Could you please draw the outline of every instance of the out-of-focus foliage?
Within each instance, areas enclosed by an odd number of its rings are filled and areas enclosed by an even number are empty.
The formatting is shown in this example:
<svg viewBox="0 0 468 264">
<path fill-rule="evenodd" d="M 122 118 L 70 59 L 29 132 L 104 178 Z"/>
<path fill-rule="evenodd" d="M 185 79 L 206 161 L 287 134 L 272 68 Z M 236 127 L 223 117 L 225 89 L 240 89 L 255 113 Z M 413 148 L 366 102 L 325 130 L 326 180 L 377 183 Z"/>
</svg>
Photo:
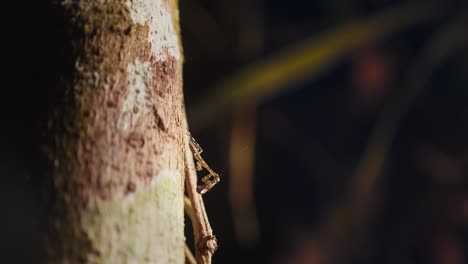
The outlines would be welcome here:
<svg viewBox="0 0 468 264">
<path fill-rule="evenodd" d="M 444 6 L 421 2 L 417 4 L 412 3 L 394 7 L 368 18 L 357 18 L 313 36 L 299 43 L 292 44 L 290 48 L 271 58 L 258 61 L 245 67 L 214 86 L 207 92 L 205 98 L 189 112 L 194 124 L 195 129 L 215 118 L 221 111 L 225 111 L 231 106 L 238 104 L 255 104 L 272 97 L 291 87 L 295 82 L 314 79 L 341 60 L 351 52 L 368 43 L 375 42 L 390 36 L 400 30 L 404 30 L 436 19 L 443 15 L 440 9 Z"/>
<path fill-rule="evenodd" d="M 466 214 L 467 198 L 468 130 L 467 83 L 467 6 L 460 1 L 256 1 L 226 1 L 191 0 L 187 7 L 198 6 L 195 16 L 191 17 L 189 8 L 185 9 L 187 65 L 185 71 L 189 121 L 205 149 L 207 158 L 223 171 L 221 185 L 207 196 L 207 204 L 221 247 L 214 260 L 219 262 L 323 263 L 465 263 L 464 248 L 467 242 L 468 220 Z M 209 23 L 205 28 L 217 34 L 196 36 L 201 23 Z M 221 44 L 212 50 L 206 45 L 207 41 Z M 196 26 L 189 26 L 199 16 L 205 18 Z M 231 214 L 224 214 L 229 206 Z M 210 203 L 210 196 L 217 200 Z M 454 205 L 444 208 L 448 202 Z"/>
</svg>

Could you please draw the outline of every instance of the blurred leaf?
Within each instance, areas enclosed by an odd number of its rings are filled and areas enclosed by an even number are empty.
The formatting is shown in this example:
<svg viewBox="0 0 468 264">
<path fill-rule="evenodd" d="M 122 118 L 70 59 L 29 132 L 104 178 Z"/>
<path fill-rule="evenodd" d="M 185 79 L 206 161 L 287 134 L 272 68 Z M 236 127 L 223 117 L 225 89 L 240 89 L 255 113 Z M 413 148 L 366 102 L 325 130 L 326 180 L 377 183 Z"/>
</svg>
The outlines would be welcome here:
<svg viewBox="0 0 468 264">
<path fill-rule="evenodd" d="M 404 89 L 400 89 L 387 103 L 378 120 L 365 151 L 358 164 L 351 181 L 351 188 L 348 193 L 338 205 L 330 211 L 323 221 L 322 231 L 326 241 L 337 241 L 346 245 L 355 245 L 365 237 L 356 237 L 356 232 L 367 225 L 374 210 L 376 199 L 376 186 L 379 179 L 385 162 L 401 120 L 409 109 L 411 104 L 425 86 L 438 66 L 467 43 L 468 37 L 465 33 L 465 22 L 463 18 L 449 24 L 434 36 L 418 56 L 408 71 Z M 329 254 L 339 255 L 337 248 L 331 248 Z"/>
<path fill-rule="evenodd" d="M 371 192 L 379 174 L 398 128 L 399 123 L 409 109 L 412 102 L 426 85 L 433 73 L 441 63 L 460 48 L 466 44 L 467 40 L 466 31 L 465 27 L 467 22 L 462 18 L 449 24 L 432 38 L 424 49 L 415 60 L 408 71 L 405 85 L 406 89 L 401 89 L 386 105 L 382 112 L 370 139 L 364 155 L 359 163 L 355 173 L 354 186 L 354 194 L 360 196 L 365 197 Z"/>
<path fill-rule="evenodd" d="M 278 94 L 291 87 L 291 83 L 297 82 L 301 80 L 314 78 L 335 64 L 351 51 L 369 42 L 373 42 L 388 36 L 397 31 L 440 17 L 443 13 L 440 6 L 431 5 L 423 1 L 423 3 L 406 5 L 388 10 L 383 13 L 367 19 L 351 21 L 334 29 L 313 37 L 298 44 L 270 59 L 255 63 L 242 69 L 214 87 L 202 101 L 188 112 L 194 130 L 201 128 L 218 114 L 230 106 L 237 104 L 249 104 L 256 103 Z"/>
</svg>

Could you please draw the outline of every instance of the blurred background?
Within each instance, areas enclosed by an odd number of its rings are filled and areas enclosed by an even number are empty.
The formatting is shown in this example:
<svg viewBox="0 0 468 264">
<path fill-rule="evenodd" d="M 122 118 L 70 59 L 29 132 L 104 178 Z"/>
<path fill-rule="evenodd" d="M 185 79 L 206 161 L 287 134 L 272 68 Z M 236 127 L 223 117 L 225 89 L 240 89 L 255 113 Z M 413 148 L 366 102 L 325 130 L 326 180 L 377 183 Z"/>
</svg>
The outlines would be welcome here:
<svg viewBox="0 0 468 264">
<path fill-rule="evenodd" d="M 180 16 L 185 57 L 184 78 L 185 99 L 191 132 L 203 149 L 203 157 L 221 177 L 221 182 L 204 197 L 208 215 L 219 244 L 213 263 L 405 263 L 468 264 L 468 6 L 465 1 L 447 0 L 410 1 L 388 0 L 288 0 L 180 0 Z M 47 112 L 47 97 L 41 88 L 53 83 L 47 73 L 58 69 L 50 58 L 64 44 L 55 38 L 62 33 L 46 0 L 18 3 L 14 13 L 12 39 L 5 40 L 13 54 L 14 84 L 5 86 L 6 94 L 0 116 L 3 120 L 0 157 L 2 225 L 1 251 L 14 263 L 37 263 L 44 256 L 40 245 L 44 238 L 45 214 L 39 189 L 41 177 L 37 175 L 41 122 Z M 191 244 L 191 225 L 187 221 L 186 230 Z"/>
</svg>

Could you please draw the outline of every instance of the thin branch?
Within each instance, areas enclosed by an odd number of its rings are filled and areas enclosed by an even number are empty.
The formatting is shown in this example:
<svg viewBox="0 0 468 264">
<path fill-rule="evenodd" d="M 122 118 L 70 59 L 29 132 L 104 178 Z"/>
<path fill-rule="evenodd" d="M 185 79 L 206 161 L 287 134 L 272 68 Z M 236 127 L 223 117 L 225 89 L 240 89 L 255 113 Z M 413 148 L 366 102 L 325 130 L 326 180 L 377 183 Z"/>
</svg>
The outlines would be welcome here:
<svg viewBox="0 0 468 264">
<path fill-rule="evenodd" d="M 197 264 L 196 260 L 191 251 L 189 247 L 185 244 L 184 250 L 185 252 L 186 259 L 186 263 L 191 264 Z"/>
<path fill-rule="evenodd" d="M 193 213 L 192 219 L 192 223 L 194 231 L 195 243 L 195 251 L 197 263 L 202 264 L 210 264 L 212 256 L 217 249 L 217 242 L 216 238 L 213 234 L 205 209 L 202 197 L 197 191 L 197 176 L 190 144 L 191 140 L 191 137 L 189 133 L 184 133 L 185 159 L 186 167 L 185 165 L 186 189 L 190 200 Z M 187 122 L 184 127 L 188 128 Z"/>
<path fill-rule="evenodd" d="M 189 217 L 191 221 L 192 222 L 196 221 L 192 205 L 191 204 L 190 198 L 184 195 L 184 210 L 185 212 Z"/>
</svg>

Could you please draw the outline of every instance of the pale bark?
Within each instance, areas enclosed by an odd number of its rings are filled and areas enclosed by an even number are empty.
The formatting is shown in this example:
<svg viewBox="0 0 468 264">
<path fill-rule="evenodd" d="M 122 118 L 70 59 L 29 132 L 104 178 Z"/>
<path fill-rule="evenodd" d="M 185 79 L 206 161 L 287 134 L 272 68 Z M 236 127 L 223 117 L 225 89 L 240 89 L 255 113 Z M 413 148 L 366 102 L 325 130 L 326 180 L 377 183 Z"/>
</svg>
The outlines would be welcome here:
<svg viewBox="0 0 468 264">
<path fill-rule="evenodd" d="M 52 202 L 51 234 L 49 244 L 49 263 L 184 263 L 184 218 L 183 204 L 185 115 L 182 90 L 182 58 L 178 24 L 177 0 L 65 0 L 61 6 L 71 32 L 70 72 L 66 73 L 61 86 L 63 103 L 51 118 L 49 135 L 52 140 L 49 145 L 54 198 Z"/>
</svg>

